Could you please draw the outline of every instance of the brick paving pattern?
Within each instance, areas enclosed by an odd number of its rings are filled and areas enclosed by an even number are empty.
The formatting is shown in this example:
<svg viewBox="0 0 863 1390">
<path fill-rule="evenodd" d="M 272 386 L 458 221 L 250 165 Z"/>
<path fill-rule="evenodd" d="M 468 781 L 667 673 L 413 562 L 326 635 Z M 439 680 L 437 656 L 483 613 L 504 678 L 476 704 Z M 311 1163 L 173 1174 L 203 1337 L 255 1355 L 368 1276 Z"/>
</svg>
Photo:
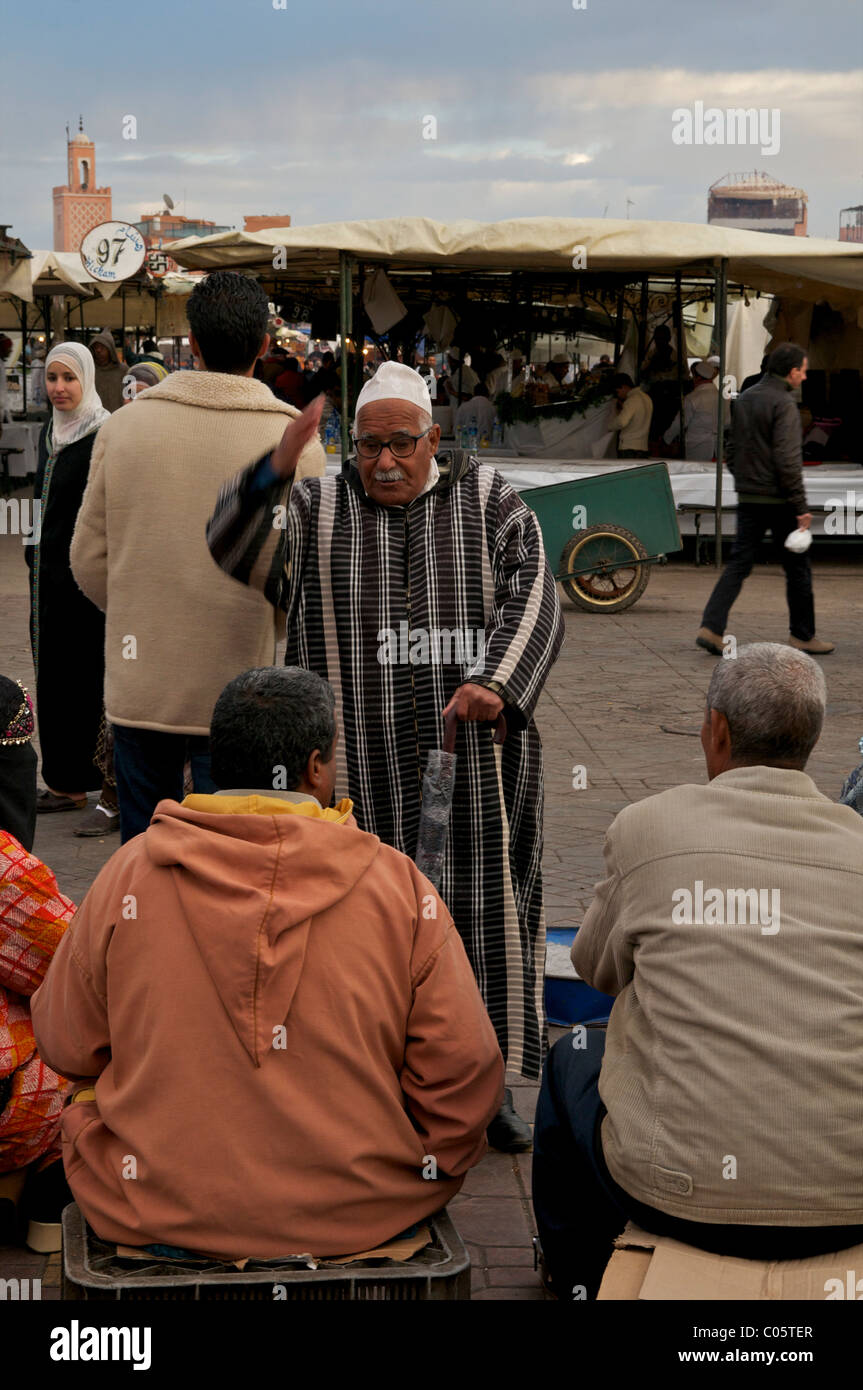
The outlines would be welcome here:
<svg viewBox="0 0 863 1390">
<path fill-rule="evenodd" d="M 681 559 L 655 570 L 638 606 L 615 617 L 581 614 L 566 602 L 567 641 L 540 703 L 538 721 L 545 749 L 545 882 L 548 926 L 578 926 L 602 872 L 602 843 L 607 825 L 624 806 L 670 786 L 707 780 L 698 736 L 706 689 L 714 659 L 694 646 L 694 635 L 716 571 Z M 545 1297 L 533 1267 L 529 1155 L 489 1154 L 468 1176 L 449 1210 L 471 1253 L 474 1300 L 537 1300 Z M 863 733 L 863 591 L 860 547 L 828 551 L 814 564 L 819 635 L 837 642 L 837 652 L 823 660 L 830 694 L 825 729 L 808 769 L 820 790 L 835 800 L 844 777 L 859 760 L 857 741 Z M 73 836 L 76 817 L 40 817 L 34 850 L 56 873 L 61 890 L 78 902 L 117 844 L 116 836 L 96 841 Z M 0 636 L 0 672 L 34 685 L 27 633 L 26 575 L 19 538 L 0 535 L 0 603 L 5 618 Z M 783 578 L 773 566 L 758 566 L 732 612 L 729 630 L 739 642 L 788 640 Z M 43 1278 L 42 1298 L 59 1297 L 59 1257 L 42 1258 L 21 1247 L 0 1247 L 0 1277 Z M 517 1110 L 531 1123 L 538 1087 L 511 1076 Z M 573 768 L 585 768 L 586 787 L 573 789 Z"/>
</svg>

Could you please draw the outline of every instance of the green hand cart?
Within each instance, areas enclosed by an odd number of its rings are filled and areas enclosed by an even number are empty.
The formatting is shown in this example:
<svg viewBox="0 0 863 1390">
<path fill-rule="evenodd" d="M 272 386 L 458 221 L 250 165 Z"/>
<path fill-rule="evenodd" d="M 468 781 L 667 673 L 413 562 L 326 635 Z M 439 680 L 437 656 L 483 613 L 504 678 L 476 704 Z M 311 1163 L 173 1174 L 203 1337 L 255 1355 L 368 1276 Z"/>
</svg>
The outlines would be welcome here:
<svg viewBox="0 0 863 1390">
<path fill-rule="evenodd" d="M 518 489 L 522 500 L 534 511 L 541 527 L 545 549 L 553 573 L 577 608 L 593 613 L 617 613 L 634 605 L 647 587 L 651 565 L 682 548 L 673 495 L 665 462 L 656 461 L 532 489 Z"/>
</svg>

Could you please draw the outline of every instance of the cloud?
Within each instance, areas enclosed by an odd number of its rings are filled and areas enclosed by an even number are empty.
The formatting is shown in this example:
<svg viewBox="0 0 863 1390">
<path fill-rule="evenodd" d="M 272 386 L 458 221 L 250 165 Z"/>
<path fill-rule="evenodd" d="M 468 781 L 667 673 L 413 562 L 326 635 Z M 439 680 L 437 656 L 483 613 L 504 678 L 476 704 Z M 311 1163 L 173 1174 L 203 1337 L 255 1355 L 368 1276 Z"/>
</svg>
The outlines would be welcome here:
<svg viewBox="0 0 863 1390">
<path fill-rule="evenodd" d="M 425 47 L 398 61 L 375 40 L 381 17 L 369 11 L 361 53 L 329 53 L 325 83 L 318 62 L 291 61 L 288 86 L 279 55 L 259 51 L 255 67 L 240 45 L 234 67 L 197 70 L 188 53 L 182 88 L 165 66 L 147 75 L 146 88 L 133 76 L 101 69 L 99 106 L 85 122 L 97 145 L 97 181 L 112 185 L 115 216 L 136 217 L 140 206 L 155 207 L 165 186 L 192 217 L 242 225 L 242 215 L 277 206 L 291 213 L 294 223 L 419 214 L 442 220 L 540 215 L 625 216 L 628 198 L 635 218 L 704 221 L 709 184 L 729 172 L 761 167 L 810 194 L 810 232 L 835 237 L 840 207 L 859 201 L 861 72 L 843 70 L 837 58 L 828 72 L 786 62 L 744 70 L 745 54 L 780 52 L 782 45 L 740 46 L 738 31 L 717 25 L 709 68 L 689 67 L 659 29 L 669 61 L 655 62 L 656 48 L 633 37 L 619 19 L 603 48 L 573 48 L 573 62 L 551 34 L 576 32 L 549 19 L 519 48 L 514 28 L 504 59 L 494 40 L 479 50 L 448 35 L 445 63 L 433 61 L 440 12 L 434 11 Z M 56 108 L 70 105 L 68 72 L 60 94 L 47 82 L 46 95 L 0 161 L 8 211 L 16 233 L 33 246 L 47 245 L 51 234 L 50 186 L 65 181 L 65 143 Z M 699 100 L 716 107 L 780 107 L 781 151 L 770 159 L 747 147 L 676 146 L 671 142 L 672 110 Z M 134 144 L 121 140 L 121 114 L 137 113 L 139 138 Z M 423 140 L 423 118 L 432 113 L 437 119 L 437 140 Z M 589 10 L 569 15 L 584 37 Z M 689 51 L 706 47 L 700 29 L 698 43 L 690 33 Z M 236 100 L 217 95 L 226 79 Z M 832 0 L 821 0 L 822 15 L 831 11 Z"/>
</svg>

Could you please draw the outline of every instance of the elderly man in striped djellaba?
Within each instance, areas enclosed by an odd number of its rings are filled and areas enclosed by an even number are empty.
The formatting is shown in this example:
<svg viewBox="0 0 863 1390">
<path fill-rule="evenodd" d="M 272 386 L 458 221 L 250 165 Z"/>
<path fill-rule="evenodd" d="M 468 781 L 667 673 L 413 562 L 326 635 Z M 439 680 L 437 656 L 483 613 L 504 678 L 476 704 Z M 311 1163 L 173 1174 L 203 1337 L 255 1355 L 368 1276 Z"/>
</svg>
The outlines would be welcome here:
<svg viewBox="0 0 863 1390">
<path fill-rule="evenodd" d="M 321 398 L 289 425 L 278 447 L 222 488 L 207 534 L 216 563 L 239 581 L 257 587 L 287 613 L 287 660 L 332 682 L 343 736 L 338 793 L 352 797 L 359 826 L 414 858 L 420 821 L 422 779 L 428 753 L 441 745 L 445 712 L 455 710 L 460 720 L 451 828 L 439 887 L 463 940 L 509 1069 L 531 1078 L 540 1074 L 544 1039 L 543 1003 L 545 932 L 541 881 L 543 764 L 533 712 L 563 638 L 563 619 L 536 518 L 497 471 L 461 453 L 435 458 L 440 435 L 424 380 L 407 365 L 387 361 L 363 388 L 357 402 L 353 455 L 335 477 L 291 481 L 302 448 L 319 425 Z M 509 1152 L 530 1148 L 531 1136 L 507 1092 L 503 1108 L 489 1129 L 489 1143 Z M 507 732 L 502 746 L 495 743 L 492 726 L 504 712 Z"/>
</svg>

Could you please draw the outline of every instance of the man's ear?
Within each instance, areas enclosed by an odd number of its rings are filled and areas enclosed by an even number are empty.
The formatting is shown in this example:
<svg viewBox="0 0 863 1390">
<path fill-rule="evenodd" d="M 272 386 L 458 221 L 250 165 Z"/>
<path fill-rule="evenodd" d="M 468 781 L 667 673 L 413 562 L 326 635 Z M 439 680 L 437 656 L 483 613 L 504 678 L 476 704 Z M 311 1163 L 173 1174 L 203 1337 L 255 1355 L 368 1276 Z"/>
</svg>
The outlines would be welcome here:
<svg viewBox="0 0 863 1390">
<path fill-rule="evenodd" d="M 271 339 L 270 335 L 265 333 L 261 346 L 256 356 L 256 360 L 266 355 L 271 343 Z"/>
<path fill-rule="evenodd" d="M 189 330 L 188 336 L 190 348 L 193 358 L 197 358 L 201 365 L 205 366 L 203 358 L 201 354 L 199 346 L 195 337 L 191 330 Z"/>
<path fill-rule="evenodd" d="M 305 779 L 307 786 L 311 788 L 315 793 L 323 781 L 323 762 L 320 749 L 316 749 L 310 754 L 305 771 Z"/>
<path fill-rule="evenodd" d="M 726 716 L 715 709 L 711 709 L 710 714 L 711 731 L 710 735 L 712 747 L 718 760 L 725 763 L 731 758 L 731 738 L 729 726 Z"/>
</svg>

